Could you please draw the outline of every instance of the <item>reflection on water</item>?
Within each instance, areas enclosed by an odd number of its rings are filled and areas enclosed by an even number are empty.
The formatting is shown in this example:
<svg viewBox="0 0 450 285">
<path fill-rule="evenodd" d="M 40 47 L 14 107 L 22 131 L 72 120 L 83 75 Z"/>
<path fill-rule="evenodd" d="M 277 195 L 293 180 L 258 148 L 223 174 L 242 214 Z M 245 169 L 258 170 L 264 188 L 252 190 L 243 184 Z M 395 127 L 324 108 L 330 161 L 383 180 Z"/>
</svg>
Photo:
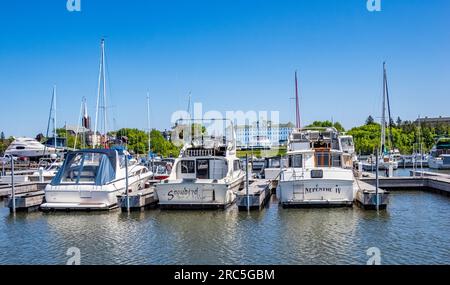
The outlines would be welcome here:
<svg viewBox="0 0 450 285">
<path fill-rule="evenodd" d="M 393 192 L 391 196 L 391 203 L 387 211 L 378 213 L 357 208 L 331 209 L 281 209 L 275 200 L 262 212 L 239 212 L 235 206 L 223 211 L 167 211 L 153 210 L 129 214 L 116 211 L 105 213 L 50 213 L 17 214 L 13 219 L 6 208 L 0 208 L 0 264 L 65 264 L 67 259 L 66 252 L 69 247 L 81 248 L 81 264 L 365 264 L 368 258 L 365 251 L 371 247 L 380 247 L 383 264 L 450 264 L 450 198 L 423 192 Z"/>
</svg>

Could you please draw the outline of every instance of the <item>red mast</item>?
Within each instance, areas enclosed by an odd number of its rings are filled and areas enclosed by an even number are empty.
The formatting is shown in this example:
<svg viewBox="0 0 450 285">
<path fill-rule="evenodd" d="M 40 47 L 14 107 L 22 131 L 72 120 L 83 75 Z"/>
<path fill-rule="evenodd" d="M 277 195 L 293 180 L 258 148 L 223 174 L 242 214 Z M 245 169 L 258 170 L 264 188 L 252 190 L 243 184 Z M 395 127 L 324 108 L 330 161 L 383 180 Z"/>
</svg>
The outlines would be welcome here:
<svg viewBox="0 0 450 285">
<path fill-rule="evenodd" d="M 297 75 L 297 71 L 295 71 L 295 87 L 296 99 L 296 127 L 297 129 L 301 128 L 300 112 L 299 105 L 298 87 Z"/>
</svg>

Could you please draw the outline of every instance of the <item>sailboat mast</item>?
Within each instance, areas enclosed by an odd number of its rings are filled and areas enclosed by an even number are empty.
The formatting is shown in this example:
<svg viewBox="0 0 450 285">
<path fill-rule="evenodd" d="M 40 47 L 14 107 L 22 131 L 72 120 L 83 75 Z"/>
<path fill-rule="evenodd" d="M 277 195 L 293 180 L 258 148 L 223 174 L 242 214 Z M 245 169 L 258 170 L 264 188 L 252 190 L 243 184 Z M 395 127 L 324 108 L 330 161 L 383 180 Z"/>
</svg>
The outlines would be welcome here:
<svg viewBox="0 0 450 285">
<path fill-rule="evenodd" d="M 96 147 L 98 142 L 97 141 L 98 121 L 98 116 L 100 99 L 101 85 L 102 74 L 103 56 L 103 45 L 104 41 L 102 38 L 101 43 L 101 56 L 99 66 L 98 83 L 97 96 L 96 105 L 95 122 L 94 127 L 94 131 L 93 148 L 95 148 Z"/>
<path fill-rule="evenodd" d="M 298 87 L 297 71 L 295 71 L 295 83 L 296 107 L 296 128 L 299 129 L 301 128 L 300 113 L 299 104 Z"/>
<path fill-rule="evenodd" d="M 55 152 L 56 154 L 57 142 L 57 138 L 56 115 L 56 85 L 54 85 L 53 92 L 53 124 L 54 142 Z"/>
<path fill-rule="evenodd" d="M 392 150 L 396 149 L 395 148 L 393 140 L 392 127 L 391 121 L 392 122 L 390 103 L 389 92 L 387 74 L 386 69 L 384 72 L 385 82 L 386 96 L 388 112 L 389 136 L 389 145 Z"/>
<path fill-rule="evenodd" d="M 147 119 L 148 137 L 148 149 L 150 155 L 151 149 L 151 136 L 150 119 L 150 99 L 149 92 L 147 92 Z"/>
<path fill-rule="evenodd" d="M 106 78 L 106 71 L 105 48 L 104 40 L 102 40 L 102 55 L 103 65 L 102 63 L 103 69 L 103 108 L 104 115 L 103 113 L 104 119 L 104 126 L 105 144 L 105 148 L 107 145 L 107 136 L 108 138 L 107 131 L 108 133 L 107 124 L 107 104 Z"/>
<path fill-rule="evenodd" d="M 383 92 L 382 107 L 381 126 L 381 145 L 380 152 L 381 156 L 382 156 L 385 150 L 385 128 L 386 120 L 385 116 L 386 110 L 386 77 L 385 62 L 383 62 Z"/>
<path fill-rule="evenodd" d="M 106 83 L 106 73 L 105 69 L 106 65 L 105 54 L 105 42 L 103 38 L 101 41 L 101 55 L 99 67 L 98 84 L 97 95 L 96 110 L 94 132 L 94 148 L 98 144 L 97 139 L 97 132 L 99 132 L 102 138 L 102 132 L 105 136 L 105 140 L 107 137 L 107 131 L 108 133 L 107 124 L 107 101 L 106 96 L 107 98 Z M 99 114 L 100 109 L 104 113 L 100 115 L 103 116 L 103 122 L 99 126 L 99 121 L 100 119 Z M 104 147 L 106 147 L 106 139 L 105 141 Z"/>
</svg>

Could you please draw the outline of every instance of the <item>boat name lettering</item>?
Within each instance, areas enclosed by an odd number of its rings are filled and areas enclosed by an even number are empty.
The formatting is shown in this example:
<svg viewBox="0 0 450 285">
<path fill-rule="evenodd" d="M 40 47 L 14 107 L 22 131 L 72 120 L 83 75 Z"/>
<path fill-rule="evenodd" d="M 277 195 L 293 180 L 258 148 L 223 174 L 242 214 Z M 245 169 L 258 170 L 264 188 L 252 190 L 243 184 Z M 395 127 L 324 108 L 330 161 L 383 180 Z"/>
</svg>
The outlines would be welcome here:
<svg viewBox="0 0 450 285">
<path fill-rule="evenodd" d="M 330 187 L 317 187 L 311 188 L 305 187 L 305 189 L 306 193 L 323 192 L 333 192 L 333 189 L 334 188 Z M 337 193 L 341 193 L 341 189 L 340 187 L 336 187 L 334 190 Z"/>
<path fill-rule="evenodd" d="M 175 198 L 186 198 L 201 199 L 198 188 L 194 189 L 187 189 L 186 187 L 181 190 L 170 190 L 168 193 L 168 200 L 170 201 L 174 199 Z"/>
</svg>

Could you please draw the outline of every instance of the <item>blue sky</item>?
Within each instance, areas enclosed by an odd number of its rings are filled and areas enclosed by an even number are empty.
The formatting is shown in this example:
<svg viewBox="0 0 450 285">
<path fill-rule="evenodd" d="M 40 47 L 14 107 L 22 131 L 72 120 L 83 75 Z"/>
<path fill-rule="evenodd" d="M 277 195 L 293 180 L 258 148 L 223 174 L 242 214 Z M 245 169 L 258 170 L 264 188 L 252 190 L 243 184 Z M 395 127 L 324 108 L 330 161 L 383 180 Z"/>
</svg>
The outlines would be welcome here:
<svg viewBox="0 0 450 285">
<path fill-rule="evenodd" d="M 115 127 L 146 128 L 146 92 L 150 89 L 152 126 L 160 129 L 169 128 L 171 115 L 175 110 L 186 109 L 188 91 L 192 92 L 193 101 L 203 103 L 203 109 L 224 111 L 233 110 L 279 110 L 282 121 L 294 120 L 293 85 L 294 69 L 299 71 L 302 119 L 305 123 L 333 118 L 348 128 L 363 123 L 369 114 L 379 118 L 381 106 L 382 62 L 387 61 L 393 116 L 413 120 L 420 114 L 424 116 L 449 115 L 450 85 L 450 0 L 382 0 L 382 12 L 369 13 L 366 8 L 366 0 L 232 1 L 213 0 L 129 1 L 81 0 L 82 12 L 67 12 L 65 0 L 41 1 L 3 1 L 0 10 L 0 129 L 8 135 L 33 135 L 46 130 L 52 85 L 58 86 L 58 124 L 76 124 L 82 96 L 87 97 L 90 114 L 93 118 L 96 96 L 100 38 L 106 37 L 109 91 L 111 104 L 110 116 L 115 118 Z"/>
</svg>

